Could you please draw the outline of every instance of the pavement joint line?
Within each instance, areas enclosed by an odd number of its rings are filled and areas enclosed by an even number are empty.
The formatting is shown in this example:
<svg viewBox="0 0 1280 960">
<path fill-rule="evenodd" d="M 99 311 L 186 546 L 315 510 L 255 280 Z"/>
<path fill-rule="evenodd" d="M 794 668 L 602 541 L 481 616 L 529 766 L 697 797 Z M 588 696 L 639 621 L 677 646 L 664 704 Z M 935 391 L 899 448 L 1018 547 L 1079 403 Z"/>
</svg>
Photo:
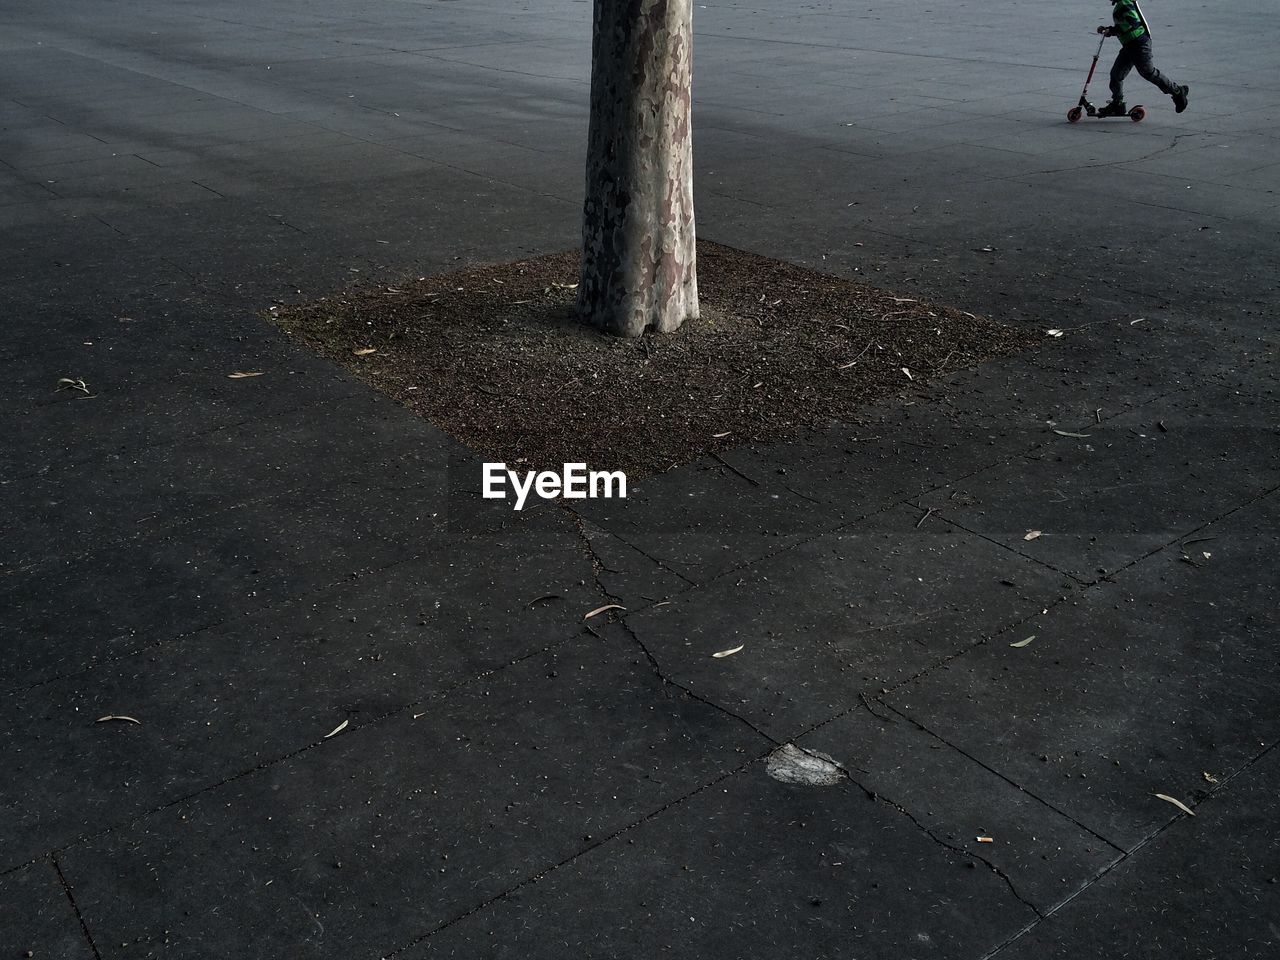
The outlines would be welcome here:
<svg viewBox="0 0 1280 960">
<path fill-rule="evenodd" d="M 1044 614 L 1034 612 L 999 627 L 989 634 L 982 634 L 977 641 L 957 651 L 946 655 L 906 677 L 882 689 L 881 695 L 871 695 L 876 703 L 896 713 L 901 713 L 882 700 L 881 696 L 893 693 L 926 676 L 936 669 L 947 665 L 967 655 L 974 650 Z M 859 693 L 858 701 L 827 718 L 814 723 L 797 735 L 797 740 L 808 736 L 826 726 L 862 708 L 878 719 L 892 722 L 896 721 L 875 712 L 870 703 L 865 690 Z M 1041 610 L 1052 610 L 1069 599 L 1066 594 L 1039 604 Z M 920 725 L 914 719 L 908 718 L 913 724 Z"/>
<path fill-rule="evenodd" d="M 761 483 L 740 470 L 727 461 L 716 451 L 711 451 L 711 457 L 734 474 L 749 483 L 754 487 L 760 487 Z M 812 499 L 805 496 L 805 499 Z M 818 501 L 811 501 L 816 503 Z"/>
<path fill-rule="evenodd" d="M 955 752 L 981 767 L 1056 814 L 1094 837 L 1111 848 L 1119 854 L 1125 853 L 1125 848 L 1089 826 L 1000 771 L 951 742 L 906 712 L 877 698 L 876 702 Z"/>
<path fill-rule="evenodd" d="M 1127 852 L 1121 846 L 960 748 L 951 743 L 908 714 L 883 701 L 880 696 L 872 696 L 876 703 L 906 720 L 960 754 L 971 760 L 1123 854 L 1121 858 L 1104 869 L 1104 873 L 1147 842 L 1149 837 Z M 934 670 L 967 655 L 977 648 L 1042 614 L 1033 613 L 996 631 L 973 644 L 928 666 L 888 688 L 890 694 L 927 675 Z M 1121 572 L 1214 524 L 1246 507 L 1280 491 L 1280 484 L 1161 546 L 1116 571 Z M 860 695 L 859 702 L 802 732 L 797 739 L 802 738 L 846 716 L 861 707 L 880 720 L 893 720 L 877 713 L 871 706 L 864 692 Z M 1224 786 L 1259 760 L 1277 744 L 1272 744 L 1220 783 L 1214 792 Z M 1115 582 L 1110 576 L 1082 586 L 1082 593 Z M 1070 599 L 1064 595 L 1050 602 L 1046 609 L 1052 610 Z M 1049 912 L 1054 912 L 1076 895 L 1074 894 Z"/>
<path fill-rule="evenodd" d="M 1086 588 L 1109 578 L 1130 564 L 1125 565 L 1107 573 L 1096 580 L 1085 580 L 1044 561 L 1024 553 L 1018 549 L 972 529 L 946 515 L 942 509 L 935 508 L 928 516 L 937 516 L 948 524 L 1024 558 L 1044 566 L 1055 573 L 1066 577 Z M 970 473 L 935 487 L 907 500 L 903 504 L 922 510 L 926 509 L 917 502 L 927 496 L 1001 465 L 1009 465 L 1020 459 L 1026 459 L 1038 451 L 1047 450 L 1055 441 L 1050 437 L 1029 447 L 1024 452 L 1014 453 L 990 463 Z M 1146 406 L 1189 392 L 1191 388 L 1187 386 L 1154 396 L 1105 417 L 1099 417 L 1097 422 L 1106 423 Z"/>
<path fill-rule="evenodd" d="M 96 213 L 92 213 L 90 216 L 114 232 L 122 236 L 128 237 L 129 235 L 120 230 Z"/>
<path fill-rule="evenodd" d="M 1002 952 L 1037 926 L 1050 918 L 1061 910 L 1176 824 L 1186 818 L 1187 814 L 1179 812 L 1172 815 L 1169 820 L 1158 826 L 1126 852 L 1105 866 L 1079 888 L 1040 917 L 1026 925 L 983 956 L 978 960 L 992 960 Z M 1248 770 L 1273 750 L 1278 744 L 1274 743 L 1263 748 L 1237 771 L 1229 776 L 1195 806 L 1198 807 L 1213 800 L 1220 789 Z"/>
<path fill-rule="evenodd" d="M 228 196 L 207 185 L 196 180 L 192 180 L 191 183 L 196 186 L 200 187 L 212 193 L 216 196 L 222 199 L 227 199 Z"/>
<path fill-rule="evenodd" d="M 118 63 L 87 53 L 62 47 L 55 47 L 60 53 L 145 77 L 188 90 L 201 95 L 217 97 L 237 106 L 269 116 L 280 117 L 285 114 L 269 110 L 186 83 L 146 70 L 135 64 Z M 294 117 L 288 117 L 292 121 L 323 129 L 320 125 Z M 278 87 L 284 87 L 284 81 L 264 80 L 262 82 Z M 110 145 L 110 141 L 103 140 L 89 133 L 84 134 L 104 144 Z M 14 99 L 14 102 L 29 109 L 37 109 Z"/>
<path fill-rule="evenodd" d="M 152 651 L 170 646 L 211 630 L 224 626 L 236 618 L 229 615 L 190 630 L 156 640 L 114 656 L 98 659 L 80 668 L 41 679 L 24 687 L 13 689 L 2 695 L 12 697 L 25 696 L 41 687 L 75 677 L 85 676 L 102 667 L 119 663 Z M 257 608 L 247 619 L 263 617 L 313 597 L 335 589 L 355 579 L 363 579 L 371 575 L 381 575 L 402 565 L 416 562 L 430 555 L 428 551 L 396 560 L 382 566 L 361 568 L 354 576 L 350 573 L 294 596 L 284 598 Z M 110 640 L 119 640 L 134 634 L 122 633 L 111 636 Z M 229 509 L 234 510 L 256 501 L 247 501 Z"/>
<path fill-rule="evenodd" d="M 214 783 L 209 783 L 113 824 L 82 834 L 28 860 L 0 870 L 0 879 L 46 858 L 53 858 L 81 844 L 127 829 L 143 821 L 242 779 L 248 778 L 314 750 L 325 747 L 331 740 L 326 736 L 226 776 Z M 510 668 L 568 645 L 581 637 L 581 631 L 571 631 L 561 638 L 499 665 L 466 677 L 416 700 L 374 716 L 344 732 L 343 737 L 380 727 L 390 721 L 436 701 L 444 699 L 469 686 L 497 676 Z"/>
<path fill-rule="evenodd" d="M 1097 580 L 1088 580 L 1057 567 L 1046 561 L 1028 554 L 993 537 L 972 529 L 957 521 L 952 519 L 946 514 L 939 510 L 935 510 L 934 514 L 945 523 L 967 534 L 989 543 L 1032 563 L 1039 565 L 1060 576 L 1066 577 L 1081 587 L 1087 587 L 1097 583 Z"/>
<path fill-rule="evenodd" d="M 1234 514 L 1277 493 L 1280 489 L 1280 485 L 1276 485 L 1253 496 L 1220 514 L 1203 522 L 1121 566 L 1090 586 L 1096 586 L 1103 582 L 1114 582 L 1115 577 L 1148 559 L 1186 540 L 1195 534 L 1225 520 Z"/>
<path fill-rule="evenodd" d="M 425 157 L 397 147 L 392 144 L 365 137 L 356 137 L 359 141 L 380 147 L 402 155 L 424 160 L 433 165 L 460 172 L 489 183 L 499 184 L 520 191 L 575 206 L 579 201 L 570 199 L 551 193 L 533 188 L 529 186 L 475 171 L 462 166 L 431 157 Z M 319 125 L 323 129 L 342 135 L 351 136 L 343 131 Z M 519 147 L 523 144 L 511 144 Z"/>
<path fill-rule="evenodd" d="M 29 559 L 15 562 L 4 570 L 4 576 L 38 571 L 43 567 L 70 560 L 81 560 L 90 556 L 95 550 L 134 542 L 146 535 L 179 530 L 199 520 L 231 514 L 248 506 L 286 497 L 315 488 L 315 482 L 302 482 L 276 491 L 231 501 L 221 506 L 212 506 L 200 512 L 189 512 L 171 523 L 142 530 L 141 525 L 164 514 L 164 510 L 135 520 L 137 532 L 96 541 L 92 547 L 72 556 L 61 554 L 57 560 L 41 559 Z M 366 473 L 370 465 L 366 460 L 353 465 L 349 472 L 338 472 L 326 478 L 326 486 L 354 479 Z M 161 442 L 157 446 L 208 435 L 208 433 L 196 433 Z M 0 490 L 20 481 L 31 479 L 39 474 L 30 474 L 10 481 L 0 481 Z M 209 433 L 216 433 L 224 429 L 233 429 L 255 421 L 251 420 L 212 429 Z M 394 459 L 373 464 L 377 466 L 391 465 Z M 339 397 L 329 401 L 321 400 L 317 405 L 335 402 Z M 155 446 L 142 448 L 142 452 L 152 452 Z M 288 416 L 294 411 L 285 411 L 277 416 Z M 71 466 L 84 466 L 90 461 L 86 461 Z"/>
<path fill-rule="evenodd" d="M 24 687 L 19 687 L 0 693 L 0 697 L 22 697 L 44 686 L 74 677 L 87 675 L 104 666 L 109 666 L 188 639 L 199 634 L 225 626 L 234 618 L 229 616 L 202 625 L 186 632 L 156 640 L 112 657 L 99 659 L 80 668 L 41 679 Z M 393 561 L 383 566 L 362 568 L 355 579 L 349 574 L 301 593 L 261 607 L 253 612 L 252 617 L 262 617 L 337 588 L 353 580 L 386 573 L 402 565 L 419 561 L 430 554 L 423 552 Z M 601 570 L 621 575 L 621 572 L 605 567 L 596 555 L 581 527 L 579 533 L 595 570 L 597 563 Z M 654 558 L 649 558 L 668 572 L 685 581 L 690 589 L 698 586 L 676 571 L 666 567 Z M 226 513 L 263 500 L 255 499 L 241 502 L 229 508 Z M 618 600 L 606 592 L 600 583 L 597 569 L 596 584 L 601 593 L 613 602 Z M 635 613 L 649 609 L 658 601 L 652 601 L 647 605 L 636 608 Z M 122 639 L 130 634 L 116 634 L 112 639 Z M 610 532 L 604 531 L 626 545 L 631 546 Z M 216 516 L 223 510 L 198 516 Z M 190 521 L 185 521 L 168 529 L 176 529 Z M 120 543 L 129 538 L 121 538 L 110 543 Z M 25 570 L 39 569 L 38 564 Z M 302 485 L 292 490 L 306 489 Z"/>
<path fill-rule="evenodd" d="M 101 956 L 87 923 L 75 899 L 71 886 L 63 872 L 55 854 L 49 854 L 48 859 L 53 868 L 79 923 L 82 932 L 96 960 L 101 960 Z"/>
<path fill-rule="evenodd" d="M 521 76 L 560 83 L 572 83 L 585 87 L 589 85 L 589 79 L 584 79 L 572 76 L 557 76 L 510 69 L 505 69 L 485 64 L 479 64 L 465 60 L 428 55 L 418 52 L 411 52 L 411 55 L 435 62 L 456 64 L 469 67 L 482 72 Z"/>
<path fill-rule="evenodd" d="M 804 537 L 736 565 L 703 582 L 694 582 L 672 570 L 670 571 L 690 583 L 691 588 L 704 587 L 740 573 L 754 565 L 773 559 L 797 548 L 811 544 L 828 536 L 846 531 L 872 518 L 901 506 L 918 507 L 916 502 L 921 498 L 1019 457 L 1023 457 L 1052 442 L 1046 440 L 1041 442 L 1035 442 L 1023 452 L 1000 456 L 964 474 L 947 479 L 927 489 L 890 502 L 856 518 L 839 522 L 832 526 L 820 529 L 811 536 Z M 650 556 L 620 534 L 606 528 L 606 531 L 631 548 Z M 789 493 L 796 493 L 784 485 Z"/>
<path fill-rule="evenodd" d="M 564 859 L 521 881 L 452 918 L 442 922 L 426 933 L 419 936 L 388 953 L 380 955 L 379 960 L 392 960 L 446 929 L 508 898 L 525 887 L 541 881 L 556 871 L 570 864 L 627 833 L 664 814 L 669 810 L 685 803 L 699 794 L 741 774 L 755 764 L 765 759 L 772 750 L 760 756 L 754 757 L 734 768 L 721 774 L 657 809 L 603 837 Z"/>
<path fill-rule="evenodd" d="M 727 40 L 744 43 L 766 43 L 859 53 L 873 53 L 900 57 L 906 60 L 920 59 L 948 61 L 965 64 L 1011 67 L 1024 70 L 1046 70 L 1063 73 L 1073 72 L 1073 68 L 1055 66 L 1043 64 L 1034 64 L 979 58 L 957 57 L 916 52 L 906 53 L 902 49 L 888 50 L 829 43 L 818 43 L 761 36 L 747 37 L 729 34 L 717 34 L 694 29 L 695 38 Z"/>
<path fill-rule="evenodd" d="M 616 621 L 640 649 L 650 664 L 655 676 L 663 683 L 674 687 L 691 698 L 745 725 L 757 734 L 778 748 L 790 743 L 798 749 L 816 759 L 825 760 L 796 742 L 819 727 L 831 722 L 834 718 L 824 721 L 805 730 L 790 740 L 781 740 L 770 734 L 746 717 L 730 709 L 726 706 L 697 692 L 666 675 L 657 659 L 625 616 L 619 616 Z M 1014 897 L 1034 912 L 1037 917 L 1043 918 L 1044 915 L 1037 906 L 1022 895 L 1007 874 L 988 859 L 964 848 L 943 840 L 923 824 L 907 809 L 889 798 L 869 789 L 855 778 L 843 764 L 836 762 L 837 766 L 848 780 L 859 788 L 870 798 L 884 803 L 894 809 L 909 820 L 920 830 L 936 843 L 948 849 L 981 862 L 1002 879 Z M 598 586 L 605 597 L 616 602 L 617 598 L 607 593 L 597 580 Z M 984 636 L 978 643 L 966 648 L 964 653 L 986 642 L 988 638 Z M 1037 799 L 1041 799 L 1013 782 L 1009 781 L 1016 787 Z M 865 691 L 860 697 L 861 703 L 870 711 L 870 706 L 865 703 Z M 1013 628 L 1017 623 L 996 632 L 997 635 Z M 837 716 L 843 716 L 858 706 L 855 705 Z M 1040 801 L 1052 810 L 1059 813 L 1052 805 Z M 1116 845 L 1099 836 L 1100 839 L 1114 847 Z M 1032 614 L 1018 622 L 1024 622 L 1036 614 Z M 1074 819 L 1062 814 L 1067 819 L 1074 823 Z M 1060 597 L 1053 605 L 1065 599 Z M 956 752 L 969 756 L 953 747 Z M 888 709 L 894 709 L 882 703 Z M 1008 779 L 997 773 L 1003 779 Z M 1091 834 L 1097 835 L 1090 829 Z"/>
</svg>

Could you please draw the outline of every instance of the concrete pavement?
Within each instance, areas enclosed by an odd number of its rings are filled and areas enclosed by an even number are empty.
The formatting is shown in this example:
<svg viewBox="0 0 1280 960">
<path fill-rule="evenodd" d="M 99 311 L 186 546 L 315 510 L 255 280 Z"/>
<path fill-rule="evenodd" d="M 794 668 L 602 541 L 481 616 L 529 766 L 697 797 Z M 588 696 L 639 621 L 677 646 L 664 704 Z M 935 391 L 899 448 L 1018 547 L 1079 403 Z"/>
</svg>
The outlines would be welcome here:
<svg viewBox="0 0 1280 960">
<path fill-rule="evenodd" d="M 1148 120 L 1067 123 L 1106 4 L 894 5 L 707 3 L 696 8 L 695 192 L 701 236 L 1065 335 L 1031 356 L 989 365 L 805 442 L 741 449 L 636 485 L 627 501 L 514 512 L 479 499 L 479 468 L 466 449 L 289 343 L 257 315 L 269 303 L 325 295 L 353 277 L 389 277 L 571 248 L 580 214 L 590 10 L 588 2 L 159 3 L 0 0 L 0 292 L 3 303 L 0 634 L 0 953 L 52 957 L 928 957 L 1131 956 L 1272 957 L 1280 941 L 1275 606 L 1279 470 L 1275 360 L 1280 210 L 1280 28 L 1247 3 L 1149 2 L 1158 65 L 1193 91 L 1184 115 L 1135 76 L 1128 101 L 1148 104 Z M 800 745 L 829 782 L 780 782 L 788 742 Z M 582 613 L 612 601 L 626 616 L 585 633 Z"/>
</svg>

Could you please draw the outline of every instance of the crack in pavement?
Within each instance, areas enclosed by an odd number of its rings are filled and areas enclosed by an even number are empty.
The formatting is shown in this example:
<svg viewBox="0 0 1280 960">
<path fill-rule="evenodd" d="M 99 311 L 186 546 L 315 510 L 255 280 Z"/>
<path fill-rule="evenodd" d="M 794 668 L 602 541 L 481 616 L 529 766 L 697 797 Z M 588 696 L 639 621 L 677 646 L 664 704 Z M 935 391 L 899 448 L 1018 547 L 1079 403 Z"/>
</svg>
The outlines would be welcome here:
<svg viewBox="0 0 1280 960">
<path fill-rule="evenodd" d="M 1105 168 L 1143 162 L 1175 149 L 1181 140 L 1194 136 L 1205 136 L 1200 133 L 1175 134 L 1170 143 L 1150 153 L 1134 158 L 1109 161 L 1100 161 L 1078 164 L 1047 170 L 1040 170 L 1001 177 L 985 177 L 982 182 L 1005 182 L 1016 179 L 1042 176 L 1089 169 Z M 1216 219 L 1227 219 L 1222 216 Z"/>
<path fill-rule="evenodd" d="M 587 529 L 587 521 L 562 500 L 558 505 L 571 517 L 583 549 L 592 566 L 596 587 L 600 594 L 611 602 L 620 604 L 621 598 L 609 592 L 600 579 L 600 575 L 606 572 L 621 576 L 623 572 L 608 567 L 596 550 Z M 641 555 L 664 571 L 680 579 L 690 588 L 698 586 L 695 582 L 669 566 L 659 558 L 655 557 L 609 530 L 599 528 L 601 532 Z"/>
<path fill-rule="evenodd" d="M 1015 898 L 1033 911 L 1037 917 L 1043 919 L 1044 915 L 1036 905 L 1022 896 L 1011 879 L 1003 870 L 986 858 L 959 845 L 950 842 L 940 837 L 903 806 L 858 781 L 844 764 L 822 756 L 801 745 L 791 742 L 792 746 L 821 763 L 832 763 L 846 779 L 861 790 L 870 799 L 884 804 L 904 816 L 922 832 L 940 846 L 984 864 L 1002 880 Z"/>
<path fill-rule="evenodd" d="M 781 740 L 761 728 L 748 718 L 711 699 L 699 694 L 666 674 L 657 658 L 624 615 L 615 618 L 611 616 L 644 655 L 658 680 L 673 687 L 692 699 L 717 711 L 744 725 L 772 745 L 771 752 L 789 743 L 797 749 L 819 761 L 830 762 L 791 740 Z M 981 862 L 1002 879 L 1014 897 L 1034 912 L 1038 918 L 1044 916 L 1037 906 L 1022 895 L 1008 875 L 988 859 L 941 838 L 921 822 L 903 806 L 871 790 L 854 778 L 846 766 L 837 761 L 835 765 L 846 778 L 874 800 L 884 803 L 905 817 L 937 844 L 952 851 Z M 619 598 L 611 594 L 597 581 L 602 597 L 616 603 Z M 584 544 L 594 558 L 594 553 L 584 533 Z M 812 728 L 800 734 L 799 739 L 811 732 Z"/>
<path fill-rule="evenodd" d="M 49 854 L 48 859 L 56 873 L 59 881 L 80 925 L 83 934 L 96 960 L 101 960 L 101 954 L 98 949 L 84 917 L 75 899 L 71 886 L 66 878 L 58 861 L 55 854 Z"/>
</svg>

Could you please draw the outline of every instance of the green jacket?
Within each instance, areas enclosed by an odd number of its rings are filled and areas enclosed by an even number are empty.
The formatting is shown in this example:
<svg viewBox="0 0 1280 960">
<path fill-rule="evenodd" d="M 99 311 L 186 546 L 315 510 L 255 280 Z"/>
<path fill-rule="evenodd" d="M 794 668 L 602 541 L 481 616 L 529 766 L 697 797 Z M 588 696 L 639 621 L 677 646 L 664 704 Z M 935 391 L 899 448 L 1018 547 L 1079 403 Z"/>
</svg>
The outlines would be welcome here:
<svg viewBox="0 0 1280 960">
<path fill-rule="evenodd" d="M 1113 17 L 1115 32 L 1123 46 L 1150 34 L 1144 17 L 1138 5 L 1137 0 L 1114 0 Z"/>
</svg>

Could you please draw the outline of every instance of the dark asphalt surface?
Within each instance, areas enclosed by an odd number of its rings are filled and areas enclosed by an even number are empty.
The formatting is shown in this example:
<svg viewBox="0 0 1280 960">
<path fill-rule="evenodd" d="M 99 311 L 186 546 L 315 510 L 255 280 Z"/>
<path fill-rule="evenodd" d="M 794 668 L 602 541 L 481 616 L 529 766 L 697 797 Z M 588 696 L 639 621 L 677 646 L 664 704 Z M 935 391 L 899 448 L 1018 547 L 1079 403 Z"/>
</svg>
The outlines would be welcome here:
<svg viewBox="0 0 1280 960">
<path fill-rule="evenodd" d="M 1280 295 L 1280 27 L 1247 4 L 1149 0 L 1158 65 L 1193 92 L 1184 115 L 1135 76 L 1128 101 L 1147 103 L 1148 120 L 1068 123 L 1106 6 L 937 4 L 709 3 L 696 8 L 695 191 L 701 236 L 1064 335 L 1033 354 L 968 371 L 810 441 L 735 450 L 633 486 L 629 499 L 524 510 L 481 499 L 478 462 L 448 437 L 284 340 L 259 314 L 272 303 L 328 294 L 353 277 L 389 278 L 572 248 L 578 238 L 591 9 L 587 2 L 0 1 L 0 430 L 0 770 L 0 958 L 754 957 L 997 960 L 1097 957 L 1269 958 L 1280 954 L 1280 671 L 1275 603 L 1280 503 L 1276 345 Z M 583 627 L 584 612 L 614 601 L 627 611 Z"/>
</svg>

